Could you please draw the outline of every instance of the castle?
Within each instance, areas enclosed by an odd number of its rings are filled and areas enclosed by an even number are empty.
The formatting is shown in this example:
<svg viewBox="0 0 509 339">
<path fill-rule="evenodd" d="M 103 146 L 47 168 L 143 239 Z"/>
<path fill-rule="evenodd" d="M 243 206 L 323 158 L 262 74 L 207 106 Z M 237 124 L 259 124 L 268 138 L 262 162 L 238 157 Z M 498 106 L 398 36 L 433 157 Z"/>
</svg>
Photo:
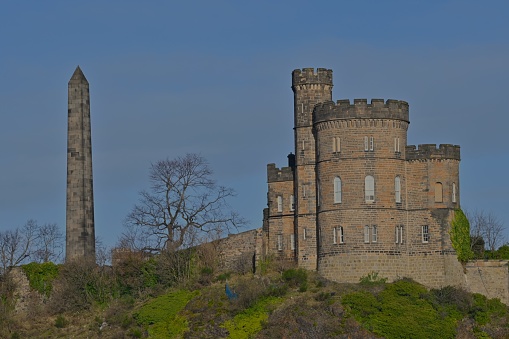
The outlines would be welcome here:
<svg viewBox="0 0 509 339">
<path fill-rule="evenodd" d="M 454 210 L 459 208 L 459 176 L 460 146 L 444 144 L 437 147 L 433 144 L 415 146 L 407 145 L 407 132 L 409 125 L 409 105 L 406 101 L 374 99 L 369 102 L 365 99 L 332 101 L 332 70 L 304 68 L 292 72 L 292 89 L 294 93 L 294 119 L 295 153 L 288 156 L 288 167 L 277 168 L 274 164 L 267 165 L 268 207 L 264 211 L 263 230 L 265 253 L 296 261 L 299 267 L 317 271 L 324 277 L 341 282 L 358 282 L 360 278 L 374 271 L 391 280 L 403 277 L 410 277 L 428 286 L 461 285 L 463 281 L 463 271 L 451 243 L 449 231 Z"/>
</svg>

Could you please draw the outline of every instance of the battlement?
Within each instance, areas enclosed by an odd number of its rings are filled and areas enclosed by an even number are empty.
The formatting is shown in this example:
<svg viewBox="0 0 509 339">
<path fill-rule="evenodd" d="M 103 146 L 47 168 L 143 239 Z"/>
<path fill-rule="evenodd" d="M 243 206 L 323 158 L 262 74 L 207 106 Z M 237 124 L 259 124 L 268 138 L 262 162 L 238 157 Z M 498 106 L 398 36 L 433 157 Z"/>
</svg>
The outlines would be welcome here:
<svg viewBox="0 0 509 339">
<path fill-rule="evenodd" d="M 308 84 L 324 84 L 333 85 L 332 70 L 323 68 L 316 68 L 316 72 L 314 68 L 304 68 L 302 69 L 297 69 L 292 72 L 292 87 L 294 86 Z"/>
<path fill-rule="evenodd" d="M 285 181 L 293 181 L 294 176 L 292 167 L 283 167 L 280 169 L 275 166 L 276 165 L 272 163 L 267 165 L 267 181 L 268 183 L 272 182 Z"/>
<path fill-rule="evenodd" d="M 370 104 L 367 103 L 367 99 L 354 99 L 354 103 L 352 105 L 349 99 L 343 99 L 336 102 L 330 101 L 318 104 L 314 107 L 313 118 L 315 123 L 318 122 L 339 119 L 367 119 L 394 119 L 409 122 L 409 104 L 405 101 L 388 99 L 385 103 L 383 99 L 372 99 Z"/>
<path fill-rule="evenodd" d="M 417 160 L 440 159 L 447 159 L 460 160 L 460 146 L 456 145 L 446 144 L 440 144 L 437 149 L 436 144 L 422 144 L 417 147 L 413 145 L 406 146 L 406 160 Z"/>
</svg>

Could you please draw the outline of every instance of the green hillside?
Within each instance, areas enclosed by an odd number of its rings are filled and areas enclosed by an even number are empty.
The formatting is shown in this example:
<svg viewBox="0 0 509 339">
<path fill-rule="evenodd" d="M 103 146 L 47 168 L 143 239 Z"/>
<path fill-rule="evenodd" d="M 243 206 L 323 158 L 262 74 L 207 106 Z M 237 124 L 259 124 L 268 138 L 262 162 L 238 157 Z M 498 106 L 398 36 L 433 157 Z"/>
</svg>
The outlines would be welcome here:
<svg viewBox="0 0 509 339">
<path fill-rule="evenodd" d="M 55 278 L 55 267 L 44 266 L 39 269 L 33 265 L 26 267 L 33 291 L 23 297 L 17 294 L 14 281 L 5 275 L 1 282 L 0 337 L 7 338 L 329 338 L 509 338 L 509 309 L 499 301 L 451 287 L 430 290 L 406 278 L 389 284 L 374 272 L 356 284 L 339 284 L 325 280 L 314 273 L 289 267 L 286 263 L 265 262 L 260 274 L 216 273 L 210 267 L 188 271 L 186 279 L 164 282 L 157 272 L 160 267 L 157 261 L 141 260 L 123 264 L 122 269 L 93 267 L 82 264 L 71 267 L 59 266 L 59 275 Z M 15 311 L 15 304 L 22 301 L 26 305 L 22 311 Z M 44 271 L 53 278 L 46 280 Z M 227 298 L 226 287 L 230 292 L 231 299 Z"/>
</svg>

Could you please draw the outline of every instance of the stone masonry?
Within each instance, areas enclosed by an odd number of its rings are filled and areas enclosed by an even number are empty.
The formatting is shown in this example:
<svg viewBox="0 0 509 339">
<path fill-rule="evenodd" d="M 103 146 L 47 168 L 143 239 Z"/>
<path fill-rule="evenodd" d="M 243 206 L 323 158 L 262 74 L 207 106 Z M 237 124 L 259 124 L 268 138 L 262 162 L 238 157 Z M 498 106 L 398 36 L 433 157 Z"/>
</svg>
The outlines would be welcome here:
<svg viewBox="0 0 509 339">
<path fill-rule="evenodd" d="M 273 164 L 267 165 L 268 191 L 268 207 L 264 212 L 263 228 L 266 241 L 266 254 L 294 261 L 302 268 L 315 269 L 326 278 L 340 282 L 358 282 L 360 278 L 374 271 L 392 280 L 404 277 L 410 277 L 430 287 L 465 284 L 463 269 L 457 258 L 449 237 L 450 222 L 459 204 L 459 172 L 460 148 L 454 145 L 431 145 L 407 146 L 407 132 L 409 124 L 409 104 L 401 100 L 363 99 L 332 101 L 332 69 L 296 69 L 292 74 L 292 89 L 294 93 L 294 117 L 295 151 L 289 157 L 288 167 L 278 168 Z"/>
<path fill-rule="evenodd" d="M 67 187 L 66 210 L 66 261 L 86 259 L 95 260 L 95 241 L 93 187 L 90 109 L 89 83 L 78 65 L 68 84 L 68 134 L 67 157 Z"/>
</svg>

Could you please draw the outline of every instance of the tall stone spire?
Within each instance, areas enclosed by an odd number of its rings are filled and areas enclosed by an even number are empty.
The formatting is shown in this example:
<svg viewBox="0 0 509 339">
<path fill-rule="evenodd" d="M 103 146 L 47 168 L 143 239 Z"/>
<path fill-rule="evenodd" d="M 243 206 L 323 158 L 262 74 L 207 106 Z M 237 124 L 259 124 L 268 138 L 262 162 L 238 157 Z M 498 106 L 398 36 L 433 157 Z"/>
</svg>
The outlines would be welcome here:
<svg viewBox="0 0 509 339">
<path fill-rule="evenodd" d="M 68 84 L 68 134 L 67 157 L 67 189 L 66 212 L 66 261 L 89 259 L 95 261 L 95 241 L 94 216 L 92 160 L 90 109 L 89 83 L 78 65 Z"/>
</svg>

